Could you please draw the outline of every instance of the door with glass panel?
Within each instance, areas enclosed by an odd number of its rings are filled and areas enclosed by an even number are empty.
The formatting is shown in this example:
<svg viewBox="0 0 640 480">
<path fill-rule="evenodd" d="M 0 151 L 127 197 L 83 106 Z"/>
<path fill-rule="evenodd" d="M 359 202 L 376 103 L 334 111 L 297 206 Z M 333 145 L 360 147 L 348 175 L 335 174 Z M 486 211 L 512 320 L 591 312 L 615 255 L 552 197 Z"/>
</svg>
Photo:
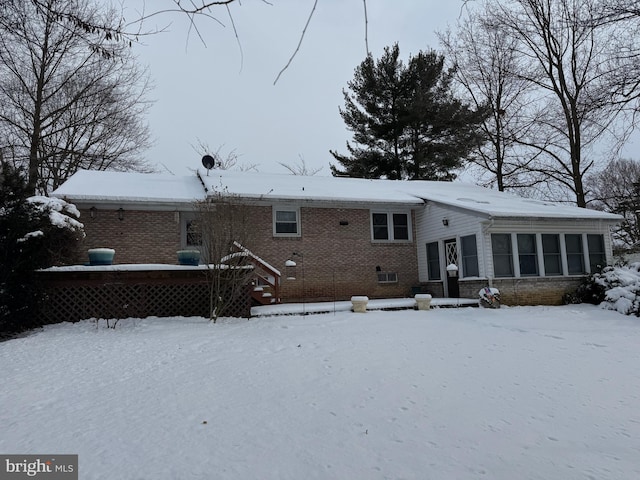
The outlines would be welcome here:
<svg viewBox="0 0 640 480">
<path fill-rule="evenodd" d="M 454 270 L 452 268 L 453 264 L 459 269 L 458 258 L 457 239 L 444 240 L 445 261 L 447 273 L 447 279 L 446 283 L 447 289 L 446 295 L 450 298 L 459 298 L 458 269 Z"/>
</svg>

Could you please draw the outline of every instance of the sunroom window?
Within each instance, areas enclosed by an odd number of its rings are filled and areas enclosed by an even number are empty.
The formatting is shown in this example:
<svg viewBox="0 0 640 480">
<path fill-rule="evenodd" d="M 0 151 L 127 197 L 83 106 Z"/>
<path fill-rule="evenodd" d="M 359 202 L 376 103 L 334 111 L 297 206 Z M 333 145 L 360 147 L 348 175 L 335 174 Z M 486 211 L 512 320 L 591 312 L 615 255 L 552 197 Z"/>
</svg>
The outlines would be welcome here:
<svg viewBox="0 0 640 480">
<path fill-rule="evenodd" d="M 562 265 L 560 243 L 560 239 L 558 234 L 542 234 L 542 244 L 545 275 L 552 276 L 562 275 Z"/>
<path fill-rule="evenodd" d="M 569 275 L 580 275 L 586 273 L 585 270 L 583 249 L 582 236 L 581 234 L 565 234 L 566 254 Z"/>
<path fill-rule="evenodd" d="M 511 234 L 491 234 L 492 251 L 493 255 L 494 271 L 496 277 L 514 277 L 511 237 Z"/>
<path fill-rule="evenodd" d="M 520 275 L 523 276 L 538 276 L 538 271 L 537 251 L 536 242 L 536 234 L 518 234 L 517 239 Z"/>
<path fill-rule="evenodd" d="M 599 273 L 606 264 L 606 256 L 604 242 L 604 236 L 600 234 L 587 234 L 587 240 L 589 255 L 590 273 Z"/>
<path fill-rule="evenodd" d="M 491 234 L 495 277 L 511 277 L 515 275 L 513 266 L 514 256 L 518 262 L 520 277 L 544 275 L 544 276 L 583 275 L 587 273 L 587 266 L 590 273 L 600 272 L 606 263 L 605 237 L 601 234 L 516 234 L 515 238 L 510 234 Z M 543 270 L 542 272 L 538 257 L 541 245 Z M 517 250 L 513 251 L 512 240 L 516 240 Z"/>
</svg>

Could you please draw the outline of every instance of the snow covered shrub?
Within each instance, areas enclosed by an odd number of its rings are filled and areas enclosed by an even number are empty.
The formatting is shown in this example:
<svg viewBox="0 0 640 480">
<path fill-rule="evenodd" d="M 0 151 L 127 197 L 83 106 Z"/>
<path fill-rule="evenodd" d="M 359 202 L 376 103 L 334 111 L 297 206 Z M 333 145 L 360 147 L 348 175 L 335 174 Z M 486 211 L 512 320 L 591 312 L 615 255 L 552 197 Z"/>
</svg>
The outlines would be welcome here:
<svg viewBox="0 0 640 480">
<path fill-rule="evenodd" d="M 595 275 L 595 282 L 606 290 L 604 296 L 603 302 L 599 305 L 603 308 L 617 311 L 626 315 L 631 315 L 640 316 L 640 261 L 627 266 L 617 267 L 607 267 L 599 274 Z"/>
<path fill-rule="evenodd" d="M 605 309 L 614 310 L 626 315 L 640 316 L 640 261 L 626 266 L 606 267 L 599 273 L 589 276 L 585 280 L 572 295 L 565 297 L 566 303 L 590 303 L 598 305 Z"/>
<path fill-rule="evenodd" d="M 37 310 L 42 299 L 42 295 L 35 281 L 35 270 L 62 263 L 73 256 L 77 242 L 83 234 L 83 225 L 76 220 L 79 214 L 75 206 L 61 200 L 44 197 L 29 197 L 26 181 L 21 171 L 6 163 L 2 163 L 0 174 L 0 332 L 20 331 L 37 325 Z"/>
</svg>

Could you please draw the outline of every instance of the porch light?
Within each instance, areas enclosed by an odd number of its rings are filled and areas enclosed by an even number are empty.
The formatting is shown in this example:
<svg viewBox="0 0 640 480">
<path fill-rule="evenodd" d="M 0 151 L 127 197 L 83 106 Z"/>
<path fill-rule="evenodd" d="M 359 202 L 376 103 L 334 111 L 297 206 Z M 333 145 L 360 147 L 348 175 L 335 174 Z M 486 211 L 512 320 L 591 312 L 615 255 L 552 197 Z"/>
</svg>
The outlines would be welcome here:
<svg viewBox="0 0 640 480">
<path fill-rule="evenodd" d="M 447 226 L 449 225 L 449 221 L 448 218 L 443 218 L 442 221 L 443 226 Z"/>
<path fill-rule="evenodd" d="M 457 277 L 458 275 L 458 269 L 457 265 L 453 264 L 451 264 L 447 266 L 446 270 L 449 277 Z"/>
<path fill-rule="evenodd" d="M 96 218 L 97 214 L 97 208 L 94 206 L 92 206 L 89 210 L 90 214 L 90 218 L 92 219 Z"/>
<path fill-rule="evenodd" d="M 118 219 L 122 221 L 124 218 L 124 209 L 122 208 L 117 209 Z"/>
</svg>

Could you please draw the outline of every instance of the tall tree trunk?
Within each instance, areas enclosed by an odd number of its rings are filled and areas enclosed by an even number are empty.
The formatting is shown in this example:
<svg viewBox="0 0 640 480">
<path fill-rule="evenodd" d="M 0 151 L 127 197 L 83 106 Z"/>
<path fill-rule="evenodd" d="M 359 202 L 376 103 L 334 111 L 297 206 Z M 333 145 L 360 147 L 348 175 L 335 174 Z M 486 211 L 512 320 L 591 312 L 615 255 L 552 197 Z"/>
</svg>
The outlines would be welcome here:
<svg viewBox="0 0 640 480">
<path fill-rule="evenodd" d="M 44 92 L 45 78 L 47 66 L 47 61 L 51 20 L 50 16 L 47 17 L 42 40 L 41 57 L 37 60 L 39 61 L 35 89 L 35 98 L 33 108 L 33 121 L 29 149 L 28 182 L 28 188 L 34 195 L 38 192 L 40 177 L 40 168 L 39 147 L 41 139 L 42 123 L 42 112 Z"/>
</svg>

